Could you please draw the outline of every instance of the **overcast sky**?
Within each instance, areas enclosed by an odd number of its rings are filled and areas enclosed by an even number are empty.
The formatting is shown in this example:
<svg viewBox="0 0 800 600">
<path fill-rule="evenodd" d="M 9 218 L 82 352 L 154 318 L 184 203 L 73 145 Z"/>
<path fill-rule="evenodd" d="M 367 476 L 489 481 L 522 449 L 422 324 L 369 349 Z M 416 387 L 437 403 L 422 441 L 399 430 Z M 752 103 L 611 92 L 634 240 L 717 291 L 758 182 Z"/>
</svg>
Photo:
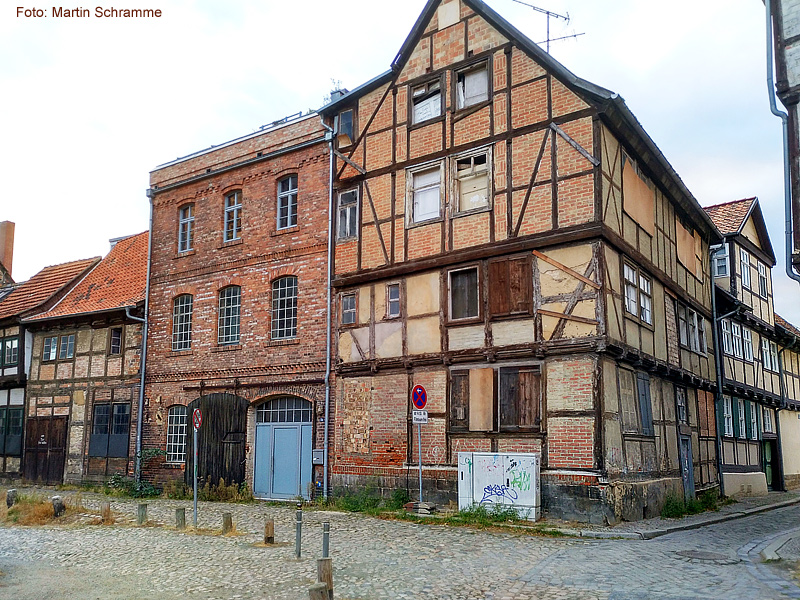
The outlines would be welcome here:
<svg viewBox="0 0 800 600">
<path fill-rule="evenodd" d="M 15 3 L 4 2 L 0 12 L 0 135 L 0 162 L 5 184 L 0 219 L 17 222 L 13 277 L 22 282 L 46 265 L 107 253 L 109 239 L 146 230 L 148 223 L 148 173 L 157 165 L 256 130 L 259 126 L 297 112 L 320 107 L 334 80 L 350 90 L 387 69 L 425 4 L 425 0 L 309 0 L 289 2 L 269 0 L 127 0 L 115 6 L 161 9 L 161 19 L 17 18 Z M 673 0 L 667 3 L 638 0 L 532 0 L 528 3 L 572 17 L 568 24 L 558 18 L 551 21 L 551 37 L 580 33 L 580 37 L 552 43 L 551 54 L 576 74 L 621 95 L 703 206 L 756 195 L 760 198 L 779 263 L 773 271 L 776 311 L 800 325 L 799 288 L 783 274 L 783 217 L 781 122 L 770 114 L 766 87 L 764 6 L 762 0 Z M 489 4 L 537 43 L 546 38 L 546 16 L 512 0 L 489 0 Z"/>
</svg>

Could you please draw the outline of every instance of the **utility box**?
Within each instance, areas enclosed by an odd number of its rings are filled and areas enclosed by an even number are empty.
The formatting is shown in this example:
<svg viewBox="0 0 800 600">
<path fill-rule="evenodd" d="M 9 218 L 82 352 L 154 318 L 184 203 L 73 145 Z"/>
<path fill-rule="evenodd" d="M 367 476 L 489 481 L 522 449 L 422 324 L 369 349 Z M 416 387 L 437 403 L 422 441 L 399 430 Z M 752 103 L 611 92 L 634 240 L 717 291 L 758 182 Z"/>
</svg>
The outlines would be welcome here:
<svg viewBox="0 0 800 600">
<path fill-rule="evenodd" d="M 312 465 L 324 465 L 324 449 L 312 449 Z"/>
<path fill-rule="evenodd" d="M 458 499 L 459 509 L 468 508 L 476 504 L 512 506 L 521 518 L 537 521 L 541 516 L 540 471 L 541 457 L 540 453 L 496 453 L 458 452 Z"/>
</svg>

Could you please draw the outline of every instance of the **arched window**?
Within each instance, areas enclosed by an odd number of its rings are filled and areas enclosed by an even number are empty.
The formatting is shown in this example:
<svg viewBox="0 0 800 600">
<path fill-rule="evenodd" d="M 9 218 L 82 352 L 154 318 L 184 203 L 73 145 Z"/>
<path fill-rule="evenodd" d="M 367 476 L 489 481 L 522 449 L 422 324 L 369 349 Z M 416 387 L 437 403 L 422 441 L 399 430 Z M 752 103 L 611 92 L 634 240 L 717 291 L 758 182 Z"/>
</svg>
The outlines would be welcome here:
<svg viewBox="0 0 800 600">
<path fill-rule="evenodd" d="M 240 323 L 241 289 L 239 286 L 230 286 L 223 289 L 219 292 L 218 338 L 218 344 L 222 345 L 231 344 L 238 344 L 240 337 Z"/>
<path fill-rule="evenodd" d="M 188 204 L 179 208 L 178 252 L 186 252 L 193 249 L 194 231 L 194 204 Z"/>
<path fill-rule="evenodd" d="M 192 336 L 192 325 L 193 297 L 188 294 L 184 294 L 175 298 L 173 305 L 172 349 L 174 351 L 187 350 L 191 348 Z"/>
<path fill-rule="evenodd" d="M 274 281 L 272 287 L 272 312 L 271 335 L 272 340 L 290 339 L 295 338 L 297 333 L 297 301 L 298 291 L 297 276 L 286 276 Z"/>
<path fill-rule="evenodd" d="M 256 414 L 256 423 L 311 423 L 313 418 L 311 402 L 297 397 L 287 396 L 273 399 L 260 405 L 257 409 Z"/>
<path fill-rule="evenodd" d="M 277 229 L 283 229 L 295 226 L 297 225 L 297 207 L 298 185 L 298 179 L 297 175 L 290 175 L 280 180 L 278 184 Z"/>
<path fill-rule="evenodd" d="M 166 452 L 166 462 L 171 463 L 183 463 L 186 459 L 186 453 L 187 423 L 188 411 L 187 406 L 177 405 L 170 408 L 168 412 Z"/>
<path fill-rule="evenodd" d="M 240 239 L 241 235 L 242 196 L 242 192 L 237 190 L 226 195 L 225 200 L 224 225 L 224 242 Z"/>
</svg>

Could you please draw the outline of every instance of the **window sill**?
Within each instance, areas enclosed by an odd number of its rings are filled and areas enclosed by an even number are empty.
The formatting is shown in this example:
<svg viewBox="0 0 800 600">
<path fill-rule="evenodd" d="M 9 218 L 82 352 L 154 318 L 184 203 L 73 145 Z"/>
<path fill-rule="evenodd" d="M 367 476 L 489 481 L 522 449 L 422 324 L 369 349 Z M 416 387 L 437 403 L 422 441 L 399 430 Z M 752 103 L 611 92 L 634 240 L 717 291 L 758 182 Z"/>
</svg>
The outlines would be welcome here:
<svg viewBox="0 0 800 600">
<path fill-rule="evenodd" d="M 406 229 L 412 229 L 436 223 L 440 223 L 444 220 L 441 215 L 434 218 L 427 219 L 423 221 L 414 221 L 406 223 Z"/>
<path fill-rule="evenodd" d="M 184 252 L 180 252 L 174 257 L 172 258 L 176 259 L 179 259 L 190 256 L 195 255 L 197 250 L 193 249 Z"/>
<path fill-rule="evenodd" d="M 460 319 L 448 319 L 445 325 L 453 327 L 464 325 L 472 325 L 476 324 L 483 323 L 483 318 L 479 315 L 480 316 L 462 318 Z"/>
<path fill-rule="evenodd" d="M 172 351 L 167 355 L 173 357 L 190 356 L 194 354 L 193 350 L 189 349 L 190 350 L 178 350 Z"/>
<path fill-rule="evenodd" d="M 470 216 L 487 212 L 491 212 L 492 206 L 488 204 L 484 207 L 475 208 L 467 210 L 454 212 L 451 216 L 452 219 L 457 219 L 455 218 Z"/>
<path fill-rule="evenodd" d="M 651 330 L 649 331 L 654 331 L 655 328 L 653 324 L 650 324 L 644 321 L 640 318 L 632 314 L 625 309 L 625 318 L 636 323 L 645 328 Z"/>
<path fill-rule="evenodd" d="M 218 247 L 218 249 L 226 248 L 227 247 L 240 245 L 243 243 L 243 239 L 241 237 L 236 239 L 227 241 L 223 241 Z"/>
<path fill-rule="evenodd" d="M 351 237 L 342 238 L 338 238 L 336 239 L 336 243 L 337 245 L 341 244 L 343 245 L 352 242 L 357 241 L 358 237 L 359 236 L 349 236 Z"/>
<path fill-rule="evenodd" d="M 211 348 L 211 352 L 225 352 L 238 351 L 242 349 L 241 344 L 230 344 L 226 345 L 219 345 Z"/>
<path fill-rule="evenodd" d="M 166 463 L 166 461 L 163 465 L 163 468 L 167 469 L 184 470 L 185 468 L 185 463 Z"/>
<path fill-rule="evenodd" d="M 296 337 L 291 339 L 287 339 L 271 340 L 268 342 L 268 346 L 282 346 L 297 345 L 301 342 Z"/>
<path fill-rule="evenodd" d="M 297 232 L 299 230 L 299 226 L 295 225 L 290 227 L 279 229 L 277 229 L 269 234 L 273 237 Z"/>
<path fill-rule="evenodd" d="M 418 123 L 408 124 L 408 131 L 410 132 L 416 129 L 422 128 L 429 125 L 443 122 L 445 120 L 445 116 L 443 113 L 442 115 L 428 119 L 424 121 Z M 412 109 L 413 112 L 413 106 Z"/>
<path fill-rule="evenodd" d="M 464 118 L 475 112 L 477 112 L 491 104 L 491 102 L 487 97 L 487 100 L 480 101 L 463 107 L 455 107 L 452 111 L 455 118 L 459 119 Z M 488 90 L 487 93 L 488 96 Z"/>
</svg>

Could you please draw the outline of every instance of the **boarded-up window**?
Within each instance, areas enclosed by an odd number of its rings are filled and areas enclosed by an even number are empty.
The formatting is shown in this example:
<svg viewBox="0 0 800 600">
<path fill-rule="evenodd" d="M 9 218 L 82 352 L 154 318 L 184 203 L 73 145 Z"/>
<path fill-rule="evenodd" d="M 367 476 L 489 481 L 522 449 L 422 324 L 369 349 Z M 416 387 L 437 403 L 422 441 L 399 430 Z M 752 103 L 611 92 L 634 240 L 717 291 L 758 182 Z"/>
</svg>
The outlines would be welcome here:
<svg viewBox="0 0 800 600">
<path fill-rule="evenodd" d="M 455 371 L 451 375 L 450 429 L 453 431 L 460 430 L 467 430 L 469 427 L 469 371 Z"/>
<path fill-rule="evenodd" d="M 475 155 L 462 157 L 456 160 L 456 174 L 458 198 L 457 208 L 458 212 L 462 212 L 485 208 L 488 206 L 489 190 L 489 182 L 488 169 L 489 155 L 487 151 Z"/>
<path fill-rule="evenodd" d="M 538 368 L 506 368 L 500 370 L 499 379 L 499 417 L 501 430 L 531 430 L 538 429 L 540 424 L 540 373 Z"/>
<path fill-rule="evenodd" d="M 491 431 L 494 427 L 494 370 L 490 367 L 480 369 L 470 369 L 469 374 L 469 395 L 470 399 L 468 415 L 469 421 L 469 430 L 474 431 Z"/>
<path fill-rule="evenodd" d="M 490 313 L 494 316 L 527 313 L 531 312 L 532 302 L 532 284 L 530 258 L 526 256 L 521 257 L 502 259 L 489 262 L 489 297 Z"/>
<path fill-rule="evenodd" d="M 636 407 L 636 397 L 634 381 L 634 373 L 624 369 L 619 369 L 619 377 L 621 408 L 623 428 L 624 432 L 638 433 L 639 429 L 639 422 Z"/>
<path fill-rule="evenodd" d="M 651 236 L 655 234 L 654 219 L 655 191 L 648 179 L 640 173 L 635 163 L 625 156 L 623 171 L 623 206 L 626 213 Z"/>
</svg>

